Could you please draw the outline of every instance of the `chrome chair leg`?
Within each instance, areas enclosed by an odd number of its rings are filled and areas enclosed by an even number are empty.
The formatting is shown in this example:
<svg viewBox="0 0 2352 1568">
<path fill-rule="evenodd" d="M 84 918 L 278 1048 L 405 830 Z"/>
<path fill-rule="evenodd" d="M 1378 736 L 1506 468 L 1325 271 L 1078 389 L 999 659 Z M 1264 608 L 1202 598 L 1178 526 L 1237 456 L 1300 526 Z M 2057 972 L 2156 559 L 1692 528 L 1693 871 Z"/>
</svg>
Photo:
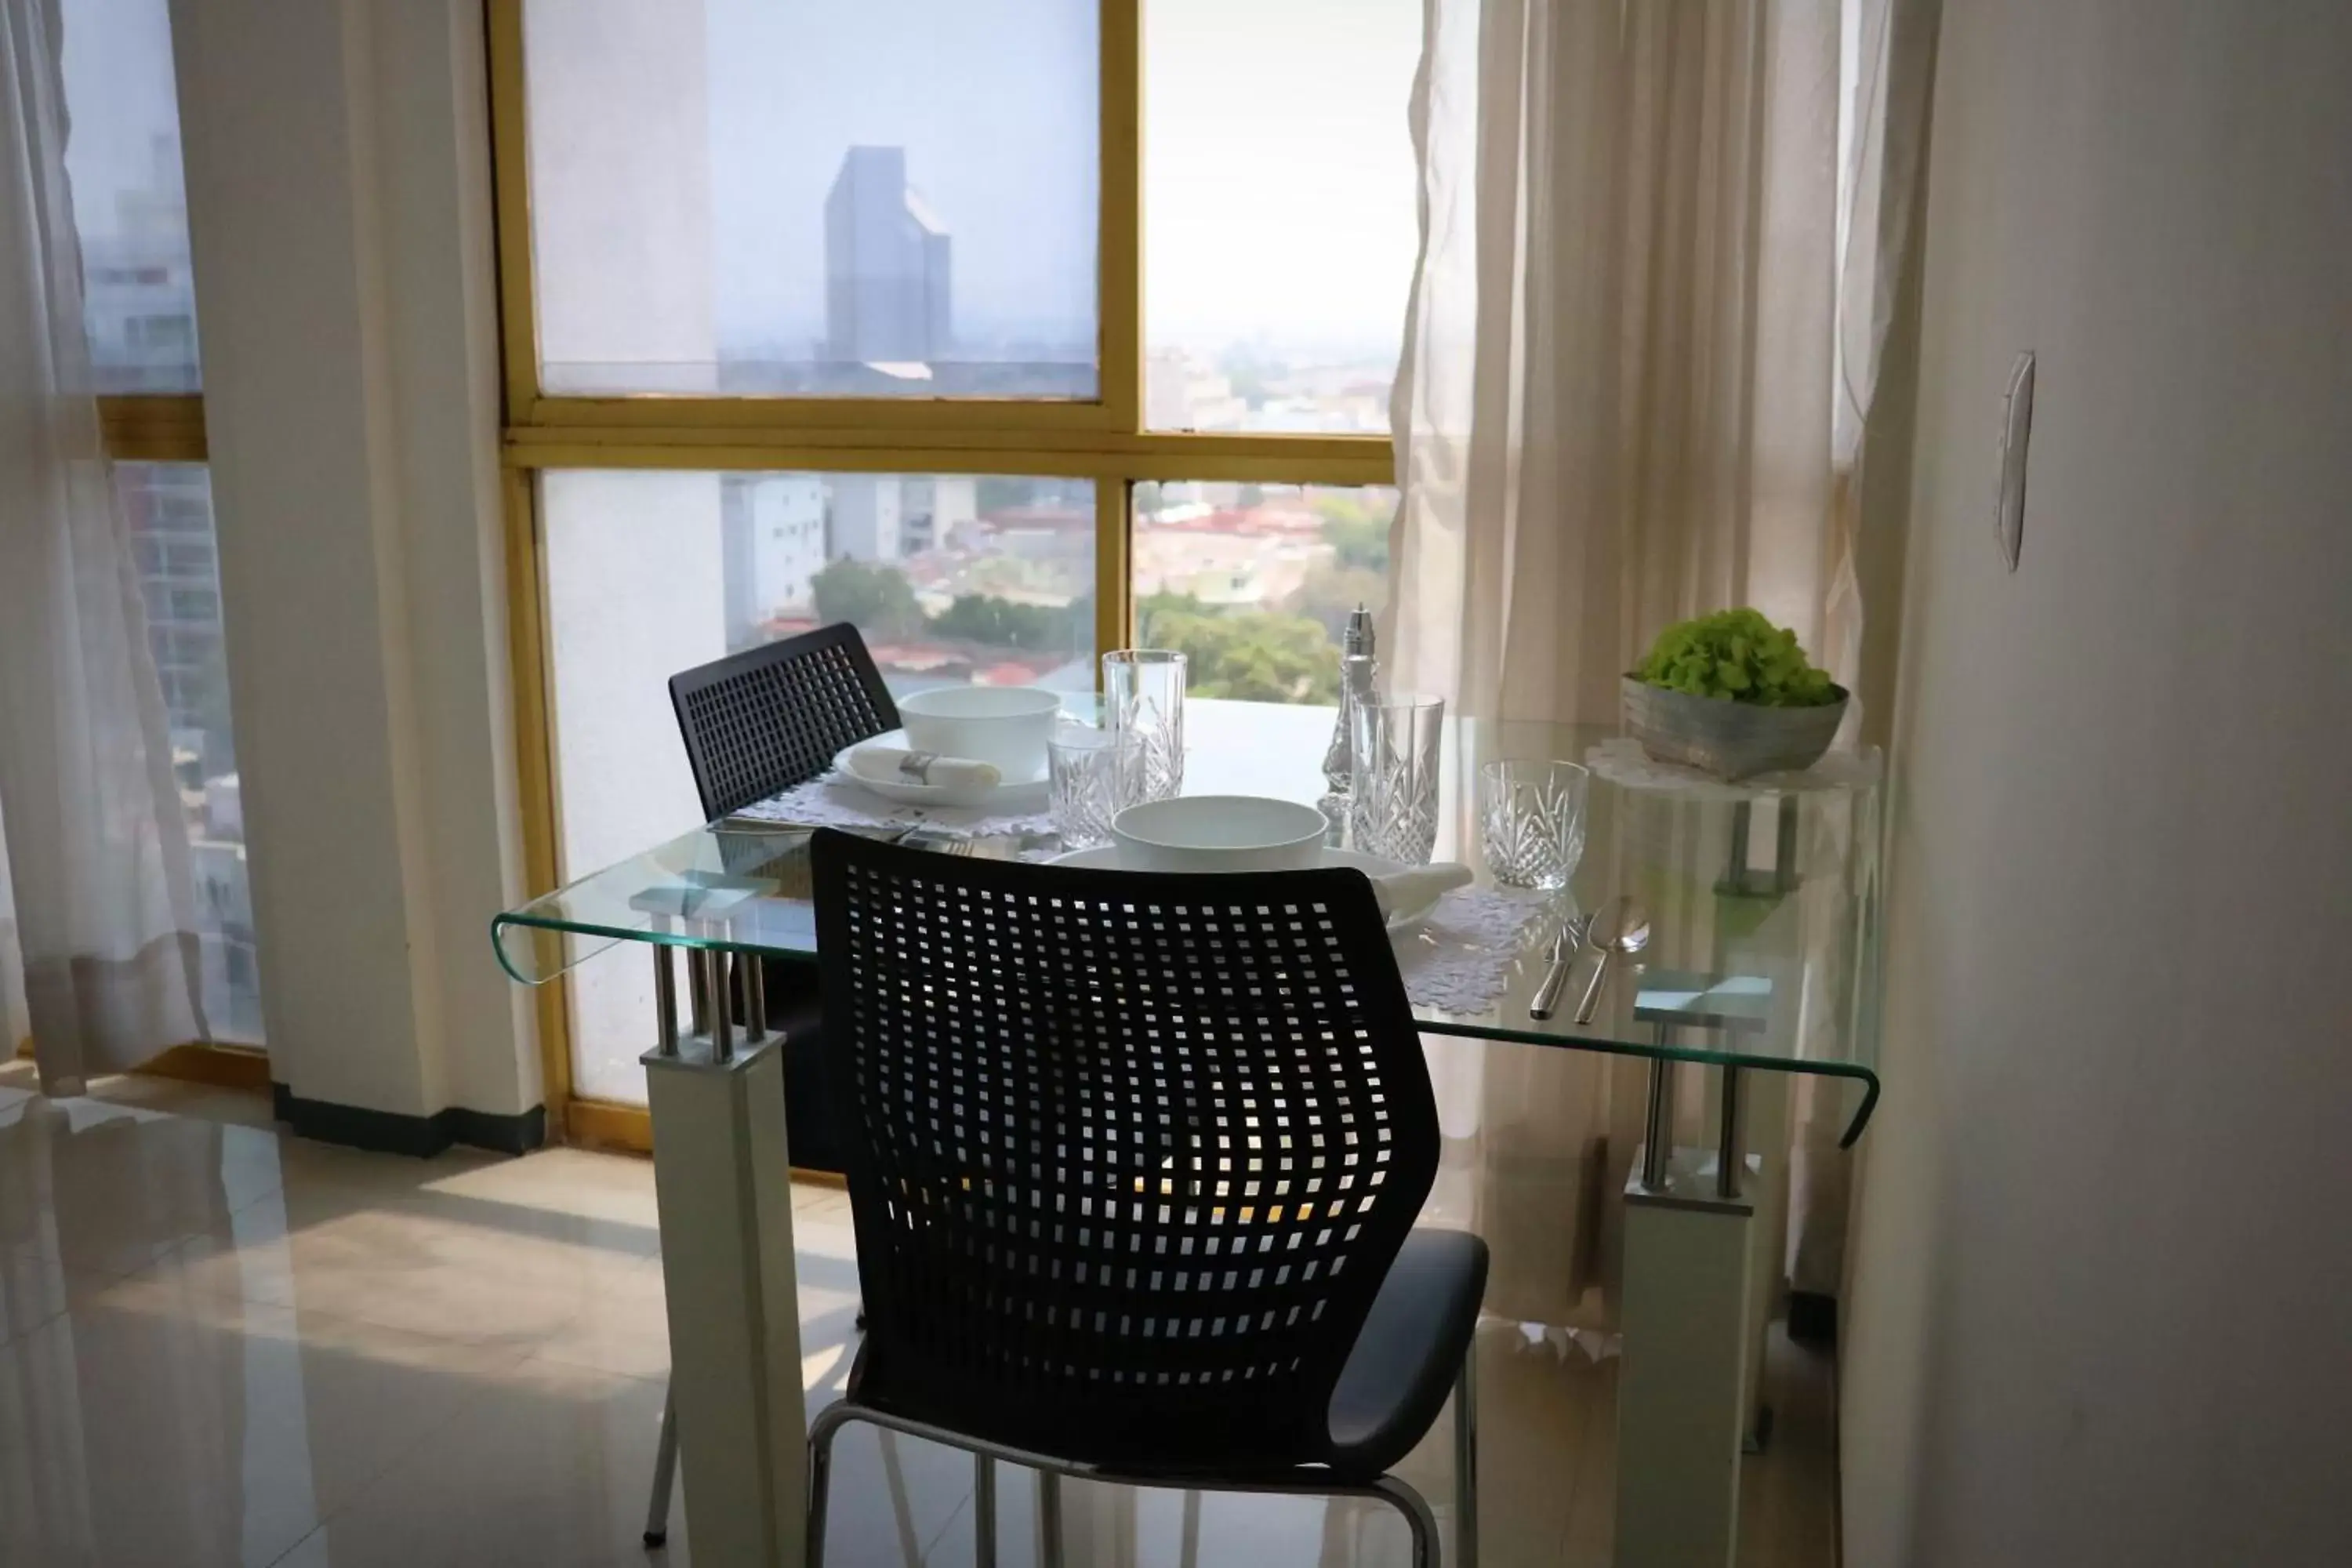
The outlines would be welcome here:
<svg viewBox="0 0 2352 1568">
<path fill-rule="evenodd" d="M 677 1438 L 674 1389 L 666 1390 L 643 1542 L 649 1550 L 665 1545 L 670 1511 L 677 1453 Z"/>
<path fill-rule="evenodd" d="M 1477 1419 L 1475 1384 L 1476 1343 L 1475 1338 L 1466 1349 L 1457 1378 L 1455 1395 L 1456 1534 L 1455 1561 L 1458 1568 L 1477 1568 L 1479 1532 L 1476 1454 L 1477 1443 Z"/>
<path fill-rule="evenodd" d="M 1037 1495 L 1039 1547 L 1038 1559 L 1041 1568 L 1063 1568 L 1064 1551 L 1059 1473 L 1039 1470 Z"/>
<path fill-rule="evenodd" d="M 870 1413 L 859 1411 L 859 1417 L 877 1426 L 877 1439 L 895 1531 L 898 1540 L 901 1562 L 911 1566 L 920 1563 L 923 1543 L 915 1525 L 910 1496 L 898 1444 L 898 1432 L 887 1424 L 872 1421 Z"/>
<path fill-rule="evenodd" d="M 975 1568 L 996 1568 L 996 1460 L 990 1455 L 976 1453 L 974 1458 Z"/>
<path fill-rule="evenodd" d="M 829 1503 L 831 1449 L 835 1435 L 850 1418 L 838 1403 L 822 1411 L 809 1432 L 805 1568 L 822 1568 Z"/>
<path fill-rule="evenodd" d="M 1412 1547 L 1411 1561 L 1413 1568 L 1440 1568 L 1441 1558 L 1436 1521 L 1427 1502 L 1416 1489 L 1393 1476 L 1383 1476 L 1370 1485 L 1367 1490 L 1384 1499 L 1403 1514 L 1412 1534 Z"/>
</svg>

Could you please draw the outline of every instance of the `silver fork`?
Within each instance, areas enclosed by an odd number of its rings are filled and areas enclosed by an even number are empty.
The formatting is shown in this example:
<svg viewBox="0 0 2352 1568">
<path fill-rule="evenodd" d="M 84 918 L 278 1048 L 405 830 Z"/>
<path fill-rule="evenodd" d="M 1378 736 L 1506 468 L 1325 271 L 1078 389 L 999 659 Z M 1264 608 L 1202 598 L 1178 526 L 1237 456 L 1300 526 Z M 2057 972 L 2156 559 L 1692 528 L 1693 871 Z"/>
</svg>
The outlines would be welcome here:
<svg viewBox="0 0 2352 1568">
<path fill-rule="evenodd" d="M 1594 916 L 1591 912 L 1564 920 L 1549 949 L 1547 972 L 1528 1008 L 1529 1018 L 1542 1022 L 1551 1017 L 1573 964 L 1575 953 L 1581 949 Z"/>
</svg>

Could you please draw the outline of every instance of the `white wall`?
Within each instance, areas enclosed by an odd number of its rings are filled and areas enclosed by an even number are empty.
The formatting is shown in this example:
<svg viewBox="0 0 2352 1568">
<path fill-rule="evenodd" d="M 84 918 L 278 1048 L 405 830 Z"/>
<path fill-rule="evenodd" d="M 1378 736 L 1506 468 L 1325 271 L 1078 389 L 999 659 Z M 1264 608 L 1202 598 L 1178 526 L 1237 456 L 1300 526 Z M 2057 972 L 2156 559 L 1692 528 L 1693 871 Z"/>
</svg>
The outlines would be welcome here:
<svg viewBox="0 0 2352 1568">
<path fill-rule="evenodd" d="M 272 1074 L 302 1098 L 420 1116 L 454 1105 L 511 1114 L 540 1100 L 527 998 L 489 961 L 488 920 L 520 892 L 496 447 L 499 432 L 480 0 L 352 0 L 299 6 L 265 0 L 177 0 L 173 13 L 224 601 Z"/>
<path fill-rule="evenodd" d="M 1843 1447 L 1850 1564 L 2330 1564 L 2352 1560 L 2352 1019 L 2337 976 L 2352 949 L 2352 8 L 2300 0 L 1958 0 L 1947 6 L 1937 98 L 1891 863 L 1885 1107 L 1871 1132 L 1844 1352 Z M 1992 543 L 1995 416 L 2011 356 L 2026 346 L 2041 354 L 2023 569 L 2010 576 Z"/>
</svg>

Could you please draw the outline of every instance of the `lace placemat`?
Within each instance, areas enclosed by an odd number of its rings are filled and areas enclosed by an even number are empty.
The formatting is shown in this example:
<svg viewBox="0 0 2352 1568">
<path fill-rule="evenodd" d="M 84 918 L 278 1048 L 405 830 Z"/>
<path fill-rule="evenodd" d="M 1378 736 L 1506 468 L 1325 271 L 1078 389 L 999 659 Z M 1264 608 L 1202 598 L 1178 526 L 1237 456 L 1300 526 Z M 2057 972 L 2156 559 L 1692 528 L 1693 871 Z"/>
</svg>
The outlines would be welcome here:
<svg viewBox="0 0 2352 1568">
<path fill-rule="evenodd" d="M 1050 812 L 1040 810 L 1007 815 L 982 811 L 920 807 L 887 800 L 836 775 L 826 775 L 745 807 L 734 815 L 753 819 L 832 826 L 922 826 L 979 836 L 1045 834 L 1054 831 Z"/>
<path fill-rule="evenodd" d="M 1549 913 L 1555 921 L 1571 911 L 1554 896 L 1538 892 L 1481 889 L 1458 889 L 1444 895 L 1419 931 L 1395 942 L 1399 967 L 1410 1000 L 1415 1005 L 1459 1014 L 1475 1014 L 1487 1010 L 1505 991 L 1528 927 Z"/>
</svg>

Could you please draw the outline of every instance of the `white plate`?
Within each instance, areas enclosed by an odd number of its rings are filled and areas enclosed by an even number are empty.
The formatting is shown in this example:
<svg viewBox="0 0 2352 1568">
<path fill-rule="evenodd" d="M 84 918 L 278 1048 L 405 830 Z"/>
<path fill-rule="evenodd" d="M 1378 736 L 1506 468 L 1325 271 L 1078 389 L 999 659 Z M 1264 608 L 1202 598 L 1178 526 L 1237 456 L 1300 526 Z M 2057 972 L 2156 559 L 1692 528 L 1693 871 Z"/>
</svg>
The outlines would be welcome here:
<svg viewBox="0 0 2352 1568">
<path fill-rule="evenodd" d="M 993 786 L 947 786 L 908 781 L 877 781 L 853 773 L 848 767 L 849 752 L 860 747 L 873 745 L 912 750 L 904 730 L 895 730 L 857 742 L 836 755 L 832 765 L 840 783 L 867 791 L 887 800 L 922 807 L 974 810 L 1003 814 L 1040 810 L 1047 805 L 1047 775 L 1043 763 L 1030 779 L 1007 780 Z"/>
<path fill-rule="evenodd" d="M 1405 864 L 1363 852 L 1326 846 L 1322 851 L 1322 867 L 1355 867 L 1375 879 L 1411 869 Z M 1054 858 L 1047 863 L 1087 868 L 1121 868 L 1117 845 L 1068 852 Z M 1415 929 L 1427 918 L 1442 897 L 1442 893 L 1413 909 L 1392 912 L 1387 917 L 1386 925 L 1391 935 L 1402 935 Z"/>
</svg>

